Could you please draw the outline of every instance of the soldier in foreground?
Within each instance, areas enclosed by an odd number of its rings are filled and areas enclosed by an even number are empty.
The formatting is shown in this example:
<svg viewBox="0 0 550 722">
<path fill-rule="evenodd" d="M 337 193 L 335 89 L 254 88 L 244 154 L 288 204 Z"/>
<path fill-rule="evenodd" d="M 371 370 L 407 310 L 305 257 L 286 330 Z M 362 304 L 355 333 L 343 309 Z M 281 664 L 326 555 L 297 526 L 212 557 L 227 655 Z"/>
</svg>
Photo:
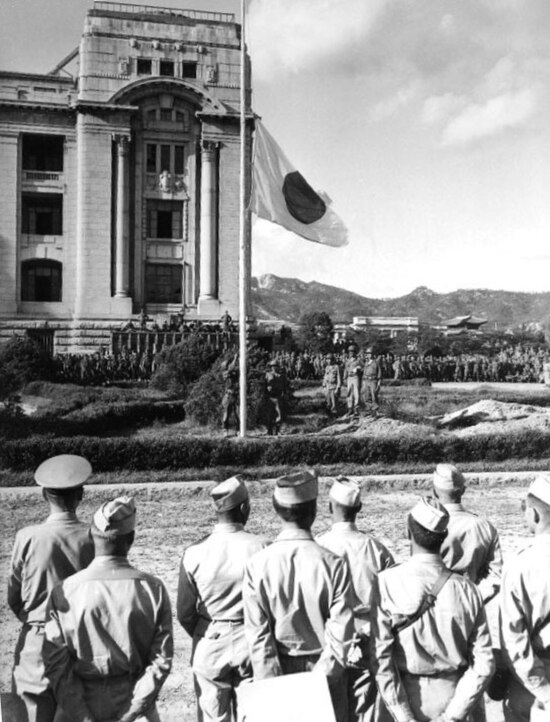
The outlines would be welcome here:
<svg viewBox="0 0 550 722">
<path fill-rule="evenodd" d="M 305 470 L 277 479 L 273 497 L 273 505 L 282 522 L 282 530 L 272 544 L 252 557 L 247 564 L 243 592 L 246 634 L 249 645 L 255 680 L 287 674 L 316 670 L 327 676 L 337 722 L 347 722 L 347 697 L 344 681 L 347 648 L 353 636 L 353 618 L 354 596 L 346 561 L 314 542 L 311 532 L 317 509 L 318 482 L 315 473 Z"/>
<path fill-rule="evenodd" d="M 346 384 L 346 391 L 348 412 L 347 417 L 358 416 L 361 403 L 361 391 L 363 375 L 363 367 L 360 360 L 357 355 L 356 346 L 350 347 L 348 359 L 346 360 L 344 374 L 344 381 Z"/>
<path fill-rule="evenodd" d="M 50 679 L 59 706 L 55 722 L 159 722 L 155 703 L 159 692 L 171 668 L 173 652 L 172 615 L 167 591 L 160 580 L 131 566 L 127 557 L 134 540 L 135 506 L 132 498 L 120 497 L 102 505 L 94 515 L 91 530 L 97 555 L 88 568 L 71 576 L 53 590 L 48 603 L 44 650 L 46 673 Z"/>
<path fill-rule="evenodd" d="M 250 512 L 249 495 L 245 484 L 236 476 L 217 485 L 211 492 L 217 518 L 217 522 L 211 535 L 187 548 L 182 557 L 178 586 L 177 609 L 178 620 L 193 640 L 192 663 L 199 721 L 226 722 L 236 718 L 236 686 L 253 675 L 244 630 L 242 587 L 245 564 L 252 555 L 266 546 L 267 541 L 244 530 Z"/>
<path fill-rule="evenodd" d="M 502 555 L 498 533 L 490 522 L 465 509 L 462 504 L 462 498 L 466 488 L 465 476 L 452 464 L 438 464 L 433 474 L 433 487 L 434 495 L 442 504 L 449 514 L 447 535 L 441 547 L 441 554 L 444 564 L 452 570 L 465 576 L 476 584 L 485 603 L 496 595 L 500 587 L 502 568 Z"/>
<path fill-rule="evenodd" d="M 50 514 L 44 523 L 24 528 L 17 533 L 11 561 L 11 570 L 8 580 L 8 604 L 23 624 L 15 650 L 15 664 L 13 674 L 15 691 L 24 700 L 28 722 L 51 722 L 54 718 L 56 705 L 52 690 L 45 675 L 42 654 L 47 598 L 52 589 L 62 580 L 88 566 L 95 554 L 87 525 L 77 519 L 76 510 L 83 496 L 83 486 L 92 470 L 88 461 L 81 456 L 61 455 L 49 459 L 41 464 L 35 472 L 35 482 L 43 488 L 43 496 L 49 507 Z"/>
<path fill-rule="evenodd" d="M 504 713 L 506 722 L 524 722 L 550 719 L 550 576 L 548 571 L 550 567 L 550 475 L 541 475 L 530 485 L 527 497 L 522 503 L 526 523 L 534 535 L 533 543 L 504 565 L 501 592 L 501 647 L 504 658 L 511 672 L 504 702 Z"/>
<path fill-rule="evenodd" d="M 409 560 L 380 573 L 377 580 L 373 605 L 372 652 L 378 686 L 385 708 L 380 710 L 379 722 L 393 719 L 399 722 L 427 721 L 456 722 L 469 719 L 468 715 L 481 697 L 494 671 L 494 662 L 490 636 L 483 605 L 479 592 L 473 583 L 461 576 L 453 573 L 444 566 L 439 551 L 445 538 L 449 515 L 442 505 L 434 499 L 422 499 L 412 510 L 407 520 L 411 545 L 411 556 Z"/>
<path fill-rule="evenodd" d="M 333 354 L 328 357 L 328 363 L 325 369 L 322 384 L 325 395 L 327 409 L 330 415 L 335 416 L 337 413 L 337 401 L 342 383 L 340 368 Z"/>
<path fill-rule="evenodd" d="M 343 558 L 348 562 L 357 602 L 354 612 L 355 628 L 354 640 L 348 654 L 347 682 L 349 719 L 353 722 L 369 722 L 373 718 L 376 689 L 369 662 L 370 616 L 372 599 L 373 581 L 377 573 L 393 565 L 395 559 L 385 546 L 371 535 L 360 531 L 356 524 L 356 517 L 361 509 L 361 488 L 359 484 L 344 477 L 337 477 L 329 492 L 329 506 L 333 525 L 330 530 L 315 539 L 318 543 Z"/>
<path fill-rule="evenodd" d="M 365 362 L 363 367 L 365 392 L 374 412 L 378 412 L 379 402 L 379 396 L 382 379 L 382 370 L 380 362 L 374 355 L 373 349 L 369 347 L 365 352 Z"/>
</svg>

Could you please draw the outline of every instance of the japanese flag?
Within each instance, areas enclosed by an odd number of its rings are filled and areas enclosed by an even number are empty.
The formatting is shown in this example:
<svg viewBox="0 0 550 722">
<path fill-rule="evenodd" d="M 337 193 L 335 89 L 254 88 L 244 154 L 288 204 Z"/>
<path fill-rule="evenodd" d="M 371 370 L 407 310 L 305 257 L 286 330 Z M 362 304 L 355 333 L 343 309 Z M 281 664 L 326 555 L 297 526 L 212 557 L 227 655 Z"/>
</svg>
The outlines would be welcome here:
<svg viewBox="0 0 550 722">
<path fill-rule="evenodd" d="M 322 191 L 314 191 L 301 174 L 290 163 L 277 143 L 259 121 L 255 129 L 255 136 L 251 209 L 257 216 L 282 226 L 308 240 L 327 245 L 338 247 L 348 244 L 348 231 L 342 220 L 330 207 L 331 201 Z"/>
</svg>

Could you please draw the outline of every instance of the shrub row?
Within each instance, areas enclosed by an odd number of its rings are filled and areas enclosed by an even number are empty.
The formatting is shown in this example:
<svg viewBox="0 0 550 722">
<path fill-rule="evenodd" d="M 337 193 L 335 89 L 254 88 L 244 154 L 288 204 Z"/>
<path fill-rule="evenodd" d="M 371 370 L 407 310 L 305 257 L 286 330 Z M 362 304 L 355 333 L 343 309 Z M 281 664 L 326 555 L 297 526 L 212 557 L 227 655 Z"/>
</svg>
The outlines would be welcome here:
<svg viewBox="0 0 550 722">
<path fill-rule="evenodd" d="M 145 400 L 126 403 L 95 403 L 73 411 L 60 417 L 48 413 L 26 416 L 0 412 L 0 435 L 9 438 L 31 435 L 59 436 L 66 437 L 80 435 L 101 436 L 123 432 L 159 421 L 166 423 L 178 422 L 185 418 L 185 410 L 183 401 L 176 400 L 155 402 Z"/>
<path fill-rule="evenodd" d="M 32 470 L 45 459 L 55 454 L 68 453 L 81 454 L 88 458 L 96 471 L 139 470 L 175 470 L 183 468 L 208 468 L 224 466 L 235 466 L 239 467 L 320 465 L 341 463 L 367 465 L 380 463 L 394 465 L 420 462 L 433 464 L 443 460 L 459 463 L 480 461 L 497 462 L 512 459 L 535 459 L 548 457 L 550 446 L 550 432 L 525 432 L 503 436 L 488 435 L 463 438 L 445 436 L 369 438 L 345 437 L 289 437 L 232 439 L 184 437 L 154 439 L 79 437 L 51 438 L 32 437 L 28 439 L 6 440 L 0 447 L 0 469 L 19 471 Z"/>
</svg>

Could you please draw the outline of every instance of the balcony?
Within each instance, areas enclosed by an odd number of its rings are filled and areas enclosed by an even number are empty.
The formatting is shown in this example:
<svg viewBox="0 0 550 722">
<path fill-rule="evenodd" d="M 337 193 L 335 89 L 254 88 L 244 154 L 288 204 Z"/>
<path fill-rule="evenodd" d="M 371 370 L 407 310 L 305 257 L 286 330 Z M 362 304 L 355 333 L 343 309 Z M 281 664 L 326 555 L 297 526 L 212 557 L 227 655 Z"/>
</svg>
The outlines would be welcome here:
<svg viewBox="0 0 550 722">
<path fill-rule="evenodd" d="M 35 190 L 39 189 L 50 190 L 58 190 L 63 189 L 64 176 L 62 172 L 29 170 L 22 170 L 22 185 L 25 190 Z"/>
<path fill-rule="evenodd" d="M 59 234 L 53 235 L 46 235 L 23 233 L 21 235 L 21 242 L 20 244 L 22 248 L 37 247 L 35 246 L 44 245 L 62 247 L 63 245 L 63 235 Z"/>
</svg>

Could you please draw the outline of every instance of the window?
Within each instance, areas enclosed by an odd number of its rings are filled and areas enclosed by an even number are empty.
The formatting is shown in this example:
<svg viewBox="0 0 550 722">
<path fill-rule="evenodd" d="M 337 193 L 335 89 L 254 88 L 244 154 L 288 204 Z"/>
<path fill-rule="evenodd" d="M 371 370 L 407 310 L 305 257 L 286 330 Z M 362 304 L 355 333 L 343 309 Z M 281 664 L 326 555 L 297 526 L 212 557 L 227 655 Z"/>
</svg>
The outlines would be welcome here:
<svg viewBox="0 0 550 722">
<path fill-rule="evenodd" d="M 24 134 L 22 138 L 22 166 L 23 170 L 32 171 L 39 171 L 62 172 L 63 168 L 64 141 L 64 136 Z"/>
<path fill-rule="evenodd" d="M 182 299 L 182 266 L 179 264 L 148 264 L 146 267 L 146 299 L 147 303 L 176 303 L 180 304 Z"/>
<path fill-rule="evenodd" d="M 152 60 L 144 58 L 137 58 L 137 75 L 152 75 Z"/>
<path fill-rule="evenodd" d="M 62 224 L 63 197 L 62 194 L 54 194 L 22 193 L 22 233 L 26 234 L 45 235 L 62 235 L 63 231 Z"/>
<path fill-rule="evenodd" d="M 187 78 L 197 78 L 197 63 L 183 62 L 182 65 L 182 77 Z"/>
<path fill-rule="evenodd" d="M 43 259 L 37 259 L 22 262 L 21 295 L 22 301 L 47 302 L 60 302 L 62 299 L 62 263 L 53 260 Z"/>
<path fill-rule="evenodd" d="M 159 74 L 162 76 L 174 76 L 174 62 L 170 60 L 161 60 L 159 66 Z"/>
<path fill-rule="evenodd" d="M 183 175 L 185 172 L 185 146 L 182 144 L 163 144 L 145 143 L 145 165 L 146 173 L 154 173 L 159 174 L 165 171 L 178 175 Z"/>
<path fill-rule="evenodd" d="M 147 237 L 153 239 L 182 239 L 182 203 L 177 201 L 171 201 L 149 200 L 147 203 Z"/>
<path fill-rule="evenodd" d="M 172 109 L 168 108 L 161 108 L 160 111 L 160 121 L 163 122 L 170 122 L 171 124 L 173 117 L 173 113 Z"/>
</svg>

